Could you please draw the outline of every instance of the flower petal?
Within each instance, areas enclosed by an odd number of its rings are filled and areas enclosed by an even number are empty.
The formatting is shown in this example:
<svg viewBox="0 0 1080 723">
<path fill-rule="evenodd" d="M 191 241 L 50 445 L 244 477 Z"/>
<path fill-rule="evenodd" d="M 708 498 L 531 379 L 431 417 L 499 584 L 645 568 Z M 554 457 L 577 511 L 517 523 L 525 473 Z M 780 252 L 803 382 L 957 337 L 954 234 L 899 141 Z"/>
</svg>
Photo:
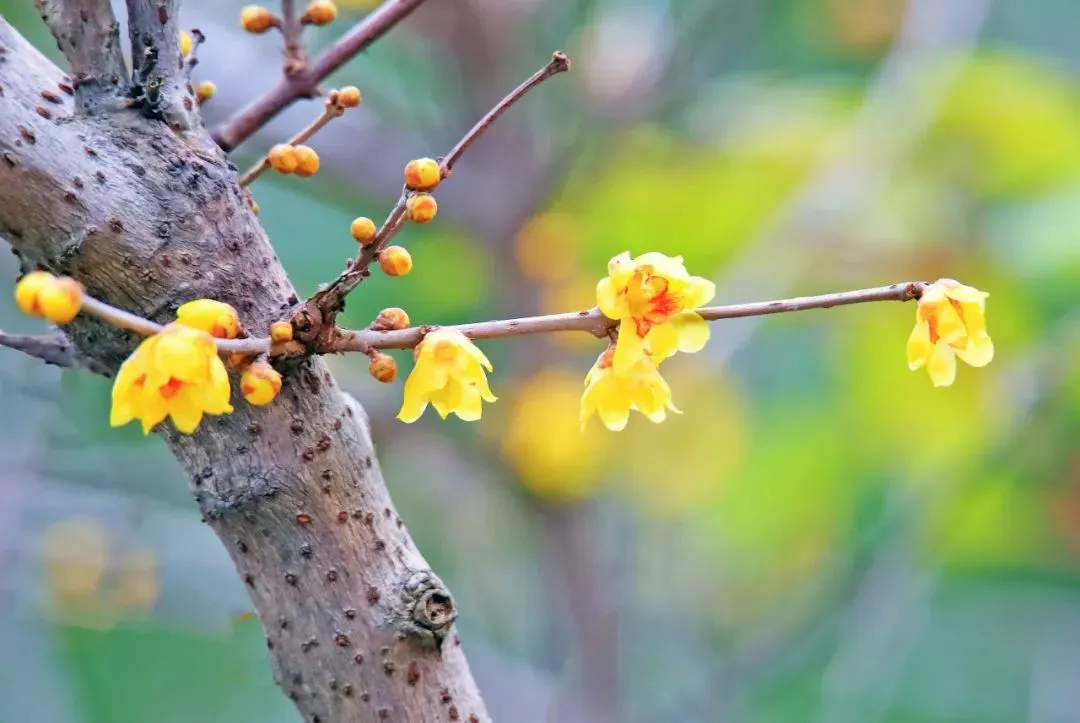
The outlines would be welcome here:
<svg viewBox="0 0 1080 723">
<path fill-rule="evenodd" d="M 928 361 L 934 348 L 931 338 L 929 325 L 928 321 L 918 321 L 908 339 L 906 350 L 908 366 L 913 371 L 922 368 Z"/>
<path fill-rule="evenodd" d="M 966 363 L 973 367 L 982 367 L 988 365 L 992 360 L 994 356 L 994 348 L 993 343 L 989 336 L 984 335 L 970 340 L 967 346 L 963 348 L 954 348 L 955 354 Z"/>
<path fill-rule="evenodd" d="M 646 347 L 645 340 L 637 334 L 637 327 L 633 319 L 625 318 L 620 322 L 619 331 L 612 363 L 615 375 L 626 374 L 636 364 L 646 357 Z"/>
<path fill-rule="evenodd" d="M 625 317 L 629 312 L 625 297 L 620 293 L 623 289 L 616 287 L 615 283 L 611 277 L 605 277 L 598 282 L 596 290 L 597 304 L 603 314 L 609 318 L 614 319 Z"/>
<path fill-rule="evenodd" d="M 956 370 L 956 356 L 954 350 L 943 339 L 939 339 L 935 345 L 927 364 L 928 373 L 934 386 L 939 387 L 952 385 L 955 380 Z"/>
</svg>

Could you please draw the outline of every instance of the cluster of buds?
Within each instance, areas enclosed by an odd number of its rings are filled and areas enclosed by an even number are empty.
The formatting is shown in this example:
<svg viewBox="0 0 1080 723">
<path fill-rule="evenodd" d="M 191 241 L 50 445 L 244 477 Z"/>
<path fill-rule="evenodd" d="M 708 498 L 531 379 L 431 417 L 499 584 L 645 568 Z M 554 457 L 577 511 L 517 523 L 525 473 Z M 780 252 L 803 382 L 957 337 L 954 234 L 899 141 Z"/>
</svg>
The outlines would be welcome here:
<svg viewBox="0 0 1080 723">
<path fill-rule="evenodd" d="M 369 354 L 369 374 L 378 381 L 384 383 L 393 382 L 397 376 L 397 362 L 391 355 L 373 350 Z M 372 331 L 393 331 L 408 328 L 411 322 L 407 313 L 399 307 L 384 308 L 369 326 Z"/>
<path fill-rule="evenodd" d="M 410 161 L 406 166 L 404 171 L 405 183 L 409 190 L 406 206 L 407 217 L 413 222 L 422 224 L 432 221 L 437 213 L 437 202 L 430 192 L 438 186 L 442 178 L 442 170 L 438 162 L 430 158 L 421 158 Z"/>
<path fill-rule="evenodd" d="M 268 8 L 258 5 L 247 5 L 242 8 L 240 18 L 241 27 L 247 32 L 255 34 L 262 34 L 273 28 L 281 28 L 285 25 L 281 18 L 275 15 Z M 309 25 L 322 26 L 332 23 L 337 17 L 338 9 L 333 0 L 312 0 L 305 9 L 300 19 L 301 25 Z"/>
<path fill-rule="evenodd" d="M 268 155 L 270 166 L 281 174 L 295 174 L 302 177 L 309 177 L 313 175 L 319 170 L 320 162 L 318 154 L 312 149 L 305 145 L 278 144 L 271 149 Z"/>
</svg>

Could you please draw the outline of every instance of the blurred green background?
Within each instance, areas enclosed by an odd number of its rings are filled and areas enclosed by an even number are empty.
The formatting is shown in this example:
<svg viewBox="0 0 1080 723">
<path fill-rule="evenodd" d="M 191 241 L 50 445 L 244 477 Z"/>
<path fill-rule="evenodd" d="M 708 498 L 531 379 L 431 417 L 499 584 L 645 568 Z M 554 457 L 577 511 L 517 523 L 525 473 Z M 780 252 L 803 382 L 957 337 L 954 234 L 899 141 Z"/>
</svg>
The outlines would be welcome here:
<svg viewBox="0 0 1080 723">
<path fill-rule="evenodd" d="M 685 256 L 691 272 L 716 279 L 720 304 L 950 276 L 990 292 L 988 318 L 999 356 L 986 370 L 961 367 L 955 387 L 935 390 L 903 360 L 914 306 L 882 304 L 716 324 L 706 351 L 664 364 L 682 415 L 657 427 L 638 417 L 621 435 L 577 427 L 582 378 L 601 348 L 587 335 L 485 343 L 499 400 L 476 425 L 428 417 L 409 427 L 393 420 L 402 389 L 368 379 L 363 357 L 332 359 L 340 381 L 367 406 L 391 493 L 421 549 L 459 598 L 461 636 L 493 717 L 502 721 L 744 721 L 752 723 L 1076 723 L 1080 717 L 1080 371 L 1072 361 L 1080 351 L 1080 43 L 1080 2 L 1063 0 L 445 0 L 429 4 L 331 80 L 361 87 L 365 103 L 313 139 L 324 166 L 314 179 L 265 176 L 253 188 L 268 231 L 301 294 L 332 277 L 355 250 L 347 225 L 356 214 L 380 219 L 393 206 L 407 159 L 444 153 L 485 109 L 561 47 L 573 58 L 574 72 L 547 83 L 499 122 L 440 189 L 438 221 L 400 233 L 416 264 L 407 279 L 371 278 L 351 300 L 344 322 L 363 327 L 384 306 L 404 306 L 416 323 L 443 323 L 585 308 L 612 254 L 656 250 Z M 0 353 L 0 396 L 12 411 L 0 425 L 0 722 L 93 723 L 296 721 L 299 716 L 272 683 L 259 625 L 219 543 L 200 521 L 185 480 L 158 438 L 107 428 L 108 382 Z M 208 35 L 196 75 L 220 86 L 205 115 L 216 123 L 275 83 L 281 62 L 278 39 L 239 32 L 239 4 L 191 0 L 181 18 Z M 294 107 L 237 151 L 240 167 L 316 116 L 317 104 Z M 0 0 L 0 12 L 55 58 L 55 48 L 28 0 Z M 306 34 L 315 53 L 373 5 L 344 0 L 338 23 Z M 0 322 L 7 331 L 33 330 L 4 297 Z"/>
</svg>

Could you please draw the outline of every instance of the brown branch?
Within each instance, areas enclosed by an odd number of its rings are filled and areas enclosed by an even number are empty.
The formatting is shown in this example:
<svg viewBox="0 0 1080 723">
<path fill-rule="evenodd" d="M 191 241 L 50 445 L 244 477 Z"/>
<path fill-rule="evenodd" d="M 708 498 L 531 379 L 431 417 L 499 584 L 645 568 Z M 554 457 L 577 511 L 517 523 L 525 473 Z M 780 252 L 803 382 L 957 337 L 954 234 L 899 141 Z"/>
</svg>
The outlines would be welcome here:
<svg viewBox="0 0 1080 723">
<path fill-rule="evenodd" d="M 461 721 L 489 719 L 452 626 L 459 608 L 417 547 L 387 491 L 362 408 L 347 400 L 323 358 L 298 360 L 284 376 L 282 392 L 266 407 L 237 403 L 234 412 L 201 425 L 192 435 L 179 434 L 166 422 L 157 430 L 184 470 L 203 519 L 222 542 L 266 629 L 269 670 L 306 721 L 445 721 L 451 704 Z M 257 220 L 247 209 L 234 172 L 219 152 L 204 153 L 209 137 L 200 127 L 182 135 L 137 113 L 113 113 L 106 118 L 48 118 L 37 112 L 41 90 L 64 82 L 62 73 L 0 18 L 0 87 L 0 236 L 9 240 L 26 265 L 73 276 L 94 298 L 159 324 L 173 320 L 178 304 L 194 298 L 216 298 L 242 311 L 246 327 L 265 330 L 288 307 L 295 292 Z M 91 314 L 81 314 L 63 329 L 78 351 L 113 371 L 129 356 L 136 340 Z"/>
<path fill-rule="evenodd" d="M 119 106 L 128 86 L 128 77 L 119 38 L 119 27 L 108 0 L 35 0 L 35 5 L 57 40 L 58 46 L 70 63 L 73 80 L 67 89 L 74 89 L 78 113 L 87 115 L 114 109 Z"/>
<path fill-rule="evenodd" d="M 301 39 L 303 27 L 300 22 L 295 5 L 295 0 L 282 0 L 282 15 L 280 28 L 284 41 L 284 73 L 287 78 L 302 72 L 307 67 L 307 59 L 305 49 Z"/>
<path fill-rule="evenodd" d="M 708 321 L 741 318 L 882 301 L 906 301 L 920 298 L 928 284 L 924 282 L 905 282 L 888 286 L 772 301 L 758 302 L 699 308 L 697 312 Z M 585 311 L 463 324 L 450 327 L 458 330 L 471 339 L 478 340 L 569 331 L 585 331 L 599 338 L 606 337 L 618 327 L 618 321 L 610 319 L 595 308 Z M 412 348 L 436 327 L 420 326 L 394 331 L 363 330 L 343 332 L 322 351 L 329 352 L 367 352 L 373 349 Z"/>
<path fill-rule="evenodd" d="M 287 141 L 287 145 L 295 145 L 303 143 L 334 119 L 342 115 L 344 111 L 344 107 L 333 103 L 327 102 L 322 113 L 318 118 Z M 269 151 L 247 171 L 240 177 L 239 184 L 243 187 L 249 185 L 271 167 Z"/>
<path fill-rule="evenodd" d="M 188 70 L 180 55 L 179 0 L 127 0 L 128 18 L 128 33 L 130 38 L 133 85 L 141 86 L 146 99 L 141 101 L 144 114 L 164 120 L 175 131 L 188 131 L 202 128 L 202 121 L 197 109 L 197 99 L 188 80 Z"/>
<path fill-rule="evenodd" d="M 415 10 L 425 0 L 387 0 L 381 6 L 369 14 L 321 56 L 312 62 L 301 72 L 283 78 L 275 88 L 240 111 L 213 131 L 213 138 L 222 149 L 229 153 L 294 101 L 315 96 L 318 84 L 348 61 L 360 53 Z"/>
<path fill-rule="evenodd" d="M 465 152 L 496 120 L 534 88 L 549 78 L 570 69 L 570 60 L 562 51 L 556 51 L 547 65 L 535 73 L 506 96 L 481 119 L 451 150 L 441 161 L 442 174 L 444 178 L 451 174 L 453 165 L 462 157 Z"/>
<path fill-rule="evenodd" d="M 50 335 L 34 335 L 10 334 L 0 330 L 0 345 L 23 353 L 52 365 L 64 368 L 83 368 L 98 374 L 107 374 L 107 369 L 92 359 L 79 354 L 73 344 L 60 331 Z"/>
<path fill-rule="evenodd" d="M 410 190 L 406 187 L 386 220 L 378 231 L 373 243 L 363 248 L 359 254 L 336 279 L 313 295 L 296 315 L 299 327 L 313 326 L 314 337 L 322 330 L 330 328 L 334 317 L 343 306 L 345 297 L 360 284 L 369 273 L 369 267 L 405 223 L 406 219 L 406 205 Z M 570 61 L 564 53 L 557 51 L 546 65 L 509 93 L 474 125 L 440 162 L 441 175 L 445 178 L 451 174 L 453 166 L 470 146 L 506 111 L 546 79 L 570 69 Z M 322 323 L 312 325 L 309 319 L 319 319 Z"/>
</svg>

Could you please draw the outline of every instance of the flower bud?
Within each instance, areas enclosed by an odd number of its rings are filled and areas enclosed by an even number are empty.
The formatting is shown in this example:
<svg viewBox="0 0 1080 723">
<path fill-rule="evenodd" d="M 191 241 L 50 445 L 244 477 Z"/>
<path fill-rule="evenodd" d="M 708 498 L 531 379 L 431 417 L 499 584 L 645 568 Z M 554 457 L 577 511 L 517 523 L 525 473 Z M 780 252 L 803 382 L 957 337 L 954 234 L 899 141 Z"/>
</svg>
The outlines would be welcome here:
<svg viewBox="0 0 1080 723">
<path fill-rule="evenodd" d="M 390 246 L 383 250 L 379 255 L 379 265 L 383 272 L 389 276 L 402 276 L 406 275 L 411 271 L 413 263 L 409 252 L 404 248 L 400 246 Z"/>
<path fill-rule="evenodd" d="M 320 26 L 329 24 L 336 19 L 338 10 L 336 4 L 331 0 L 313 0 L 307 7 L 301 19 L 302 23 Z"/>
<path fill-rule="evenodd" d="M 250 33 L 259 34 L 264 33 L 276 24 L 274 17 L 267 8 L 257 5 L 247 5 L 241 9 L 241 25 L 244 30 Z"/>
<path fill-rule="evenodd" d="M 357 107 L 361 101 L 361 91 L 355 86 L 347 86 L 339 90 L 337 103 L 346 108 L 350 108 Z"/>
<path fill-rule="evenodd" d="M 49 321 L 56 324 L 66 324 L 73 320 L 80 310 L 83 291 L 81 285 L 73 279 L 66 277 L 54 278 L 51 283 L 42 290 L 38 296 L 38 303 L 42 316 Z"/>
<path fill-rule="evenodd" d="M 396 307 L 390 307 L 382 310 L 371 325 L 371 329 L 379 331 L 386 331 L 403 329 L 410 326 L 410 320 L 407 314 L 403 309 Z"/>
<path fill-rule="evenodd" d="M 203 81 L 196 87 L 196 95 L 197 99 L 200 104 L 205 103 L 216 95 L 217 89 L 216 84 L 211 81 Z"/>
<path fill-rule="evenodd" d="M 277 321 L 272 324 L 270 328 L 270 334 L 271 340 L 275 343 L 283 343 L 291 341 L 293 338 L 294 332 L 292 324 L 287 321 Z"/>
<path fill-rule="evenodd" d="M 423 191 L 433 190 L 439 183 L 441 179 L 441 170 L 439 164 L 431 158 L 421 158 L 409 161 L 404 170 L 405 183 L 411 188 Z"/>
<path fill-rule="evenodd" d="M 191 34 L 185 31 L 180 31 L 180 51 L 182 57 L 186 57 L 190 54 L 193 44 L 193 39 Z"/>
<path fill-rule="evenodd" d="M 18 307 L 25 313 L 44 318 L 54 323 L 63 324 L 70 322 L 78 314 L 82 299 L 82 287 L 73 279 L 66 277 L 56 277 L 44 271 L 35 271 L 26 275 L 16 284 L 15 296 Z"/>
<path fill-rule="evenodd" d="M 205 331 L 215 338 L 234 339 L 239 335 L 240 323 L 238 314 L 234 308 L 227 304 L 219 301 L 208 299 L 196 299 L 180 306 L 177 310 L 177 322 L 185 326 Z"/>
<path fill-rule="evenodd" d="M 243 373 L 241 377 L 241 390 L 246 400 L 252 405 L 261 406 L 270 403 L 280 391 L 282 384 L 281 375 L 265 361 L 260 360 L 251 364 Z"/>
<path fill-rule="evenodd" d="M 406 208 L 409 219 L 414 222 L 420 224 L 427 223 L 434 219 L 437 213 L 437 203 L 434 197 L 426 193 L 418 193 L 410 195 L 406 203 Z"/>
<path fill-rule="evenodd" d="M 300 145 L 294 147 L 294 152 L 298 162 L 297 168 L 295 170 L 296 175 L 303 177 L 309 177 L 315 174 L 318 170 L 320 165 L 320 161 L 316 152 L 308 146 Z"/>
<path fill-rule="evenodd" d="M 396 360 L 391 355 L 380 352 L 376 352 L 371 355 L 369 366 L 369 372 L 371 376 L 380 382 L 385 383 L 390 383 L 396 378 L 397 372 Z"/>
<path fill-rule="evenodd" d="M 268 155 L 272 167 L 277 171 L 284 174 L 290 174 L 296 172 L 299 165 L 299 158 L 294 147 L 287 144 L 279 144 L 272 147 Z"/>
<path fill-rule="evenodd" d="M 374 241 L 377 233 L 377 229 L 374 222 L 370 218 L 364 217 L 358 217 L 352 221 L 350 229 L 352 237 L 363 246 L 368 246 Z"/>
</svg>

